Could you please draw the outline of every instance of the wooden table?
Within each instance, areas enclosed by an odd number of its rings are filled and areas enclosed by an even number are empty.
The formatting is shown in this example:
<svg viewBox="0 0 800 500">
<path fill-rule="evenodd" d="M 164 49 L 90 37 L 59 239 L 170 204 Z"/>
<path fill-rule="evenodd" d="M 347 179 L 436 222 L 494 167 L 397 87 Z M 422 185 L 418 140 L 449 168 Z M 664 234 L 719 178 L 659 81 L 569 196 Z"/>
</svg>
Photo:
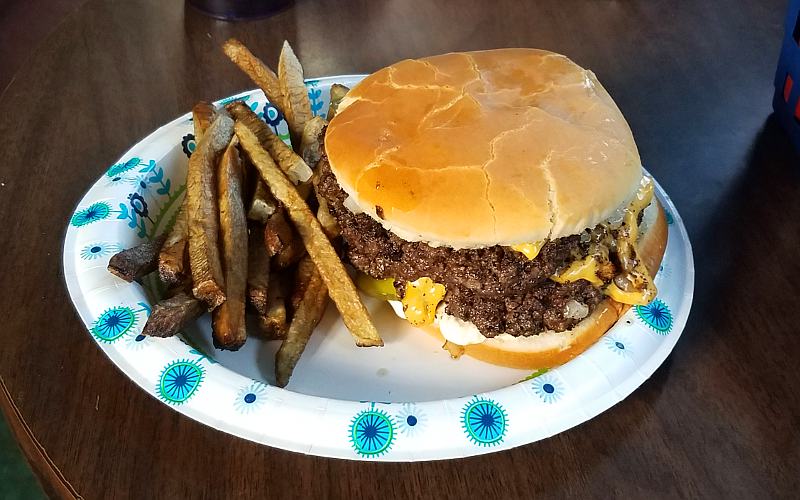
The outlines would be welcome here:
<svg viewBox="0 0 800 500">
<path fill-rule="evenodd" d="M 797 301 L 800 290 L 800 174 L 798 158 L 770 116 L 772 81 L 781 39 L 785 2 L 549 1 L 297 1 L 294 7 L 264 21 L 230 24 L 211 20 L 171 0 L 90 0 L 66 19 L 29 59 L 0 99 L 0 209 L 3 225 L 0 278 L 3 342 L 0 359 L 5 409 L 30 460 L 51 493 L 95 498 L 384 497 L 607 496 L 636 497 L 787 497 L 797 495 L 800 484 L 800 308 Z M 221 55 L 220 43 L 235 35 L 272 62 L 284 37 L 293 43 L 310 76 L 371 71 L 399 59 L 451 51 L 510 46 L 540 47 L 562 52 L 595 71 L 629 119 L 646 166 L 667 189 L 685 219 L 694 247 L 697 275 L 694 309 L 674 354 L 649 381 L 620 404 L 591 421 L 548 440 L 509 451 L 465 460 L 409 464 L 380 464 L 323 459 L 286 452 L 234 438 L 185 418 L 136 387 L 100 352 L 73 311 L 61 274 L 61 246 L 68 218 L 81 195 L 122 152 L 153 129 L 189 109 L 197 100 L 223 97 L 253 85 Z"/>
</svg>

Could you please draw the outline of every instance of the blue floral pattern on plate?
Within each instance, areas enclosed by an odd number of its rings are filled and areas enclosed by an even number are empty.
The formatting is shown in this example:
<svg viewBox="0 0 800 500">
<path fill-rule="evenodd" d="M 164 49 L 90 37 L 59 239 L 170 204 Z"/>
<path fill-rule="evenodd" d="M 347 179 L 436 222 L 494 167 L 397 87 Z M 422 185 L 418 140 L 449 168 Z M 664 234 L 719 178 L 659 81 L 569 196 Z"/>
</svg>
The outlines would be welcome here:
<svg viewBox="0 0 800 500">
<path fill-rule="evenodd" d="M 196 147 L 196 142 L 194 134 L 188 133 L 182 137 L 181 146 L 182 150 L 187 157 L 190 158 Z"/>
<path fill-rule="evenodd" d="M 90 243 L 82 248 L 80 254 L 81 259 L 86 260 L 94 260 L 109 256 L 121 250 L 120 244 L 115 243 L 97 242 L 95 243 Z"/>
<path fill-rule="evenodd" d="M 624 358 L 628 358 L 632 355 L 629 344 L 621 335 L 613 334 L 608 334 L 603 337 L 603 344 L 612 352 Z"/>
<path fill-rule="evenodd" d="M 643 306 L 639 305 L 635 306 L 635 311 L 640 320 L 654 331 L 660 335 L 666 335 L 671 331 L 673 322 L 672 314 L 667 305 L 657 297 L 650 304 Z"/>
<path fill-rule="evenodd" d="M 493 446 L 502 442 L 507 430 L 508 417 L 506 411 L 496 402 L 492 400 L 475 396 L 471 401 L 464 406 L 461 419 L 463 428 L 468 438 L 475 444 L 482 446 Z"/>
<path fill-rule="evenodd" d="M 563 385 L 557 377 L 550 372 L 542 375 L 533 379 L 531 387 L 536 395 L 544 402 L 549 404 L 554 403 L 561 399 L 563 396 L 564 390 Z"/>
<path fill-rule="evenodd" d="M 363 410 L 354 417 L 350 425 L 349 432 L 351 445 L 357 454 L 363 457 L 371 457 L 380 456 L 389 451 L 395 438 L 395 425 L 391 417 L 384 411 L 375 408 L 374 403 L 370 410 Z"/>
<path fill-rule="evenodd" d="M 103 342 L 114 342 L 129 332 L 137 323 L 137 317 L 135 312 L 131 307 L 125 306 L 118 306 L 106 310 L 99 316 L 91 330 L 92 334 L 99 340 Z"/>
<path fill-rule="evenodd" d="M 263 382 L 254 381 L 240 389 L 236 396 L 234 407 L 239 414 L 247 414 L 255 411 L 264 405 L 267 393 L 267 387 Z"/>
<path fill-rule="evenodd" d="M 425 428 L 426 420 L 426 415 L 415 403 L 403 403 L 397 414 L 395 415 L 399 432 L 405 435 L 412 436 L 420 432 Z"/>
<path fill-rule="evenodd" d="M 95 222 L 106 219 L 111 214 L 111 208 L 109 204 L 105 202 L 95 202 L 88 207 L 77 211 L 71 218 L 71 225 L 78 227 L 82 227 Z"/>
<path fill-rule="evenodd" d="M 181 404 L 185 402 L 196 393 L 203 380 L 204 374 L 204 370 L 197 362 L 186 360 L 178 360 L 171 363 L 165 367 L 160 376 L 158 385 L 156 389 L 157 395 L 164 401 L 171 404 Z"/>
</svg>

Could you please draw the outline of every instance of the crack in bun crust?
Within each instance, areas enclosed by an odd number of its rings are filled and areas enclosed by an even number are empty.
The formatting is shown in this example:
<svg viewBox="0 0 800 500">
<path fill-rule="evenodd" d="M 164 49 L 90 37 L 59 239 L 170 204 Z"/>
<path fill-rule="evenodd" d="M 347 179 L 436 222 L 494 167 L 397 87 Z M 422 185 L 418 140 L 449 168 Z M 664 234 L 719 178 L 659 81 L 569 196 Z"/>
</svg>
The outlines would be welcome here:
<svg viewBox="0 0 800 500">
<path fill-rule="evenodd" d="M 326 132 L 325 147 L 331 167 L 341 187 L 364 212 L 403 239 L 456 248 L 470 248 L 521 243 L 571 235 L 606 219 L 635 192 L 642 174 L 640 158 L 630 130 L 619 109 L 591 71 L 585 70 L 564 56 L 547 51 L 531 49 L 500 49 L 487 51 L 447 54 L 416 60 L 404 60 L 368 76 L 348 93 Z M 381 207 L 382 217 L 376 216 L 377 207 Z"/>
</svg>

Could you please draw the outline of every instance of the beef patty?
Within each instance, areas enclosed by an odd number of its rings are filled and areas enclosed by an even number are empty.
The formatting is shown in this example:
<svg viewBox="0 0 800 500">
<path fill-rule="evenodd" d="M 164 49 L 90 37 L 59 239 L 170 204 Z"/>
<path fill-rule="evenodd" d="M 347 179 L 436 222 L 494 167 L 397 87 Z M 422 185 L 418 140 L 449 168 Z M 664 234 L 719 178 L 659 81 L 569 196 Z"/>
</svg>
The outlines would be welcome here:
<svg viewBox="0 0 800 500">
<path fill-rule="evenodd" d="M 569 313 L 567 304 L 574 301 L 587 306 L 590 314 L 603 298 L 602 292 L 585 280 L 561 284 L 547 278 L 587 252 L 587 247 L 578 235 L 561 238 L 547 242 L 535 259 L 530 260 L 521 253 L 502 246 L 457 250 L 447 247 L 433 247 L 422 242 L 408 242 L 388 231 L 366 214 L 354 214 L 343 205 L 347 195 L 338 184 L 325 156 L 318 165 L 319 173 L 318 194 L 327 201 L 331 213 L 340 224 L 343 240 L 343 249 L 348 260 L 357 269 L 376 279 L 394 278 L 401 294 L 405 283 L 425 276 L 446 286 L 445 304 L 447 313 L 473 323 L 483 335 L 490 338 L 502 333 L 518 336 L 535 335 L 545 330 L 564 331 L 579 322 L 581 318 Z"/>
</svg>

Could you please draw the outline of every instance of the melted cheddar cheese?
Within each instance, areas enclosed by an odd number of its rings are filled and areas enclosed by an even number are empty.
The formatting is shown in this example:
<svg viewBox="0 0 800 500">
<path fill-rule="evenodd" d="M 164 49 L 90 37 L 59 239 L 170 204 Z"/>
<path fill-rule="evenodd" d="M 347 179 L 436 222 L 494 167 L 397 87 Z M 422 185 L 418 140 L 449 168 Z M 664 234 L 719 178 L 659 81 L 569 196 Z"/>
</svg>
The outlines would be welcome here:
<svg viewBox="0 0 800 500">
<path fill-rule="evenodd" d="M 510 248 L 525 255 L 525 257 L 531 260 L 535 259 L 546 242 L 546 240 L 541 240 L 536 242 L 530 243 L 524 243 L 510 246 Z"/>
<path fill-rule="evenodd" d="M 433 323 L 437 306 L 442 300 L 446 292 L 445 286 L 435 282 L 427 277 L 423 277 L 411 282 L 406 283 L 404 296 L 401 300 L 406 318 L 413 326 L 425 326 Z"/>
<path fill-rule="evenodd" d="M 639 238 L 639 215 L 653 200 L 653 182 L 649 177 L 643 177 L 639 189 L 630 203 L 624 210 L 621 223 L 607 225 L 607 229 L 616 231 L 615 245 L 618 259 L 622 268 L 609 285 L 605 287 L 604 293 L 618 302 L 633 305 L 646 305 L 656 296 L 657 291 L 650 275 L 644 264 L 638 257 L 638 250 L 636 244 Z M 583 259 L 572 262 L 567 268 L 552 276 L 551 280 L 561 283 L 572 282 L 583 279 L 600 288 L 612 277 L 606 274 L 610 271 L 602 266 L 600 262 L 608 263 L 608 247 L 594 243 L 590 250 L 590 255 Z"/>
<path fill-rule="evenodd" d="M 567 268 L 561 272 L 552 276 L 551 279 L 559 283 L 573 282 L 583 279 L 591 283 L 596 286 L 601 286 L 605 283 L 597 276 L 598 268 L 598 264 L 596 259 L 591 255 L 582 260 L 575 261 Z"/>
</svg>

